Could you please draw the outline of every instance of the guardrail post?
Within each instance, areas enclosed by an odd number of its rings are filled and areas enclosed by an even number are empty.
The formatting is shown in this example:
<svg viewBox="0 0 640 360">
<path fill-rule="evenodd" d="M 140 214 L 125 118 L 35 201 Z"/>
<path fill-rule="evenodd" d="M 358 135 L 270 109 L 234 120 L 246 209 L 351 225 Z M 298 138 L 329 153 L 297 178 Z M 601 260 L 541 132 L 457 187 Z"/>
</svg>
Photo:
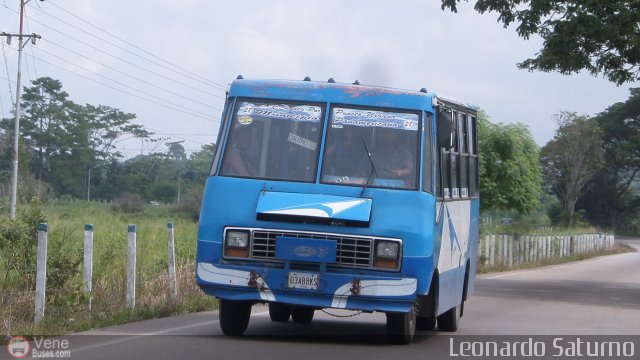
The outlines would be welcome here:
<svg viewBox="0 0 640 360">
<path fill-rule="evenodd" d="M 48 230 L 48 224 L 44 223 L 38 224 L 37 264 L 35 302 L 35 323 L 38 324 L 43 320 L 45 308 L 46 288 L 46 276 L 47 254 Z"/>
<path fill-rule="evenodd" d="M 84 270 L 83 274 L 84 292 L 87 299 L 87 309 L 91 312 L 92 304 L 92 279 L 93 257 L 93 232 L 94 228 L 92 224 L 85 224 L 84 243 L 84 251 L 83 266 Z"/>
<path fill-rule="evenodd" d="M 135 306 L 136 275 L 136 225 L 130 224 L 128 227 L 128 246 L 127 281 L 126 302 L 128 308 L 133 309 Z"/>
<path fill-rule="evenodd" d="M 175 303 L 177 296 L 176 275 L 175 264 L 175 254 L 174 231 L 174 227 L 173 223 L 168 223 L 168 258 L 169 284 L 170 300 L 172 304 Z"/>
</svg>

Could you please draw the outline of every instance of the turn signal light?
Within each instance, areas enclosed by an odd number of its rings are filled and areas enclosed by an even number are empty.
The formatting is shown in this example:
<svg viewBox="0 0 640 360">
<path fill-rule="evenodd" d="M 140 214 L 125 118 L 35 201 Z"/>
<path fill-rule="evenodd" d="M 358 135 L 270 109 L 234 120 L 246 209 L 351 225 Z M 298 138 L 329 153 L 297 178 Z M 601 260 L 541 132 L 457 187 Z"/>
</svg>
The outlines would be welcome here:
<svg viewBox="0 0 640 360">
<path fill-rule="evenodd" d="M 396 269 L 398 267 L 398 263 L 397 259 L 386 259 L 380 258 L 375 260 L 375 266 L 378 268 L 392 269 Z"/>
<path fill-rule="evenodd" d="M 225 250 L 225 256 L 229 257 L 244 258 L 248 258 L 249 256 L 249 250 L 246 248 L 237 248 L 227 247 Z"/>
</svg>

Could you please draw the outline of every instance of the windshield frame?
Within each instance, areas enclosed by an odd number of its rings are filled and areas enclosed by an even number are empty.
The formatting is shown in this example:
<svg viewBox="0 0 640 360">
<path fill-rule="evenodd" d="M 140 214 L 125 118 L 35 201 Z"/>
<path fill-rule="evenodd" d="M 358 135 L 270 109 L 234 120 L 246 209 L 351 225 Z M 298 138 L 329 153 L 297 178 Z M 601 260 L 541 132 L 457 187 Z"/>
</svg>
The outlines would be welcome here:
<svg viewBox="0 0 640 360">
<path fill-rule="evenodd" d="M 421 187 L 422 157 L 423 127 L 424 111 L 417 109 L 408 109 L 388 107 L 368 106 L 338 103 L 331 103 L 329 109 L 325 127 L 326 129 L 322 161 L 319 179 L 320 183 L 326 185 L 331 185 L 372 188 L 387 189 L 410 191 L 419 191 Z M 408 187 L 387 186 L 380 184 L 375 184 L 375 179 L 380 179 L 380 177 L 373 178 L 367 183 L 342 183 L 325 180 L 325 176 L 333 176 L 325 173 L 328 169 L 327 162 L 327 153 L 334 129 L 331 125 L 333 121 L 334 111 L 336 108 L 340 108 L 358 110 L 366 110 L 391 113 L 410 114 L 417 116 L 418 129 L 416 131 L 415 146 L 414 150 L 406 146 L 407 150 L 411 152 L 414 158 L 414 176 L 413 183 Z M 409 130 L 393 129 L 393 131 L 415 131 Z M 363 144 L 363 155 L 367 156 Z M 382 127 L 374 127 L 380 129 L 385 129 Z M 365 181 L 369 180 L 365 178 Z"/>
<path fill-rule="evenodd" d="M 322 152 L 327 105 L 326 102 L 310 101 L 303 101 L 272 98 L 236 97 L 233 106 L 233 110 L 225 126 L 224 144 L 219 161 L 217 175 L 224 177 L 242 179 L 249 179 L 273 181 L 293 182 L 302 183 L 316 183 L 318 177 L 320 157 Z M 320 112 L 318 126 L 318 132 L 319 136 L 317 142 L 314 159 L 313 174 L 306 180 L 289 178 L 260 176 L 246 176 L 235 174 L 230 174 L 223 172 L 224 169 L 225 159 L 228 155 L 229 147 L 231 146 L 230 141 L 234 131 L 232 127 L 234 123 L 238 118 L 238 113 L 243 102 L 266 104 L 281 104 L 295 106 L 314 106 L 320 108 Z M 294 120 L 284 120 L 288 122 Z M 272 118 L 270 121 L 277 120 Z"/>
</svg>

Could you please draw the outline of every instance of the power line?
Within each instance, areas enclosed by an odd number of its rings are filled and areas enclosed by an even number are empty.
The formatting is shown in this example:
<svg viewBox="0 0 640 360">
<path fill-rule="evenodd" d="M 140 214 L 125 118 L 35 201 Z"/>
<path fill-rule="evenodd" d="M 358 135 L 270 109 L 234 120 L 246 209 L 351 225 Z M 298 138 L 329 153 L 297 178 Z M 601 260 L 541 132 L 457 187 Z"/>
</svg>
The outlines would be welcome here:
<svg viewBox="0 0 640 360">
<path fill-rule="evenodd" d="M 119 81 L 110 78 L 100 74 L 85 67 L 74 63 L 63 58 L 55 55 L 49 52 L 42 50 L 42 51 L 55 58 L 62 61 L 84 70 L 104 79 L 111 81 L 119 85 L 131 90 L 136 91 L 140 93 L 150 97 L 164 102 L 174 106 L 180 107 L 181 105 L 159 97 L 139 89 L 133 87 Z M 212 115 L 192 109 L 189 113 L 197 114 L 201 117 L 210 121 L 214 121 L 208 117 Z M 34 57 L 36 59 L 40 61 L 44 60 Z"/>
<path fill-rule="evenodd" d="M 1 44 L 2 42 L 2 50 L 5 63 L 5 68 L 7 76 L 6 80 L 8 81 L 8 85 L 9 91 L 11 98 L 11 102 L 14 107 L 15 103 L 13 99 L 14 98 L 12 88 L 11 81 L 12 83 L 11 78 L 9 73 L 8 62 L 5 49 L 4 41 L 0 41 Z"/>
<path fill-rule="evenodd" d="M 168 77 L 161 74 L 137 65 L 129 62 L 121 58 L 112 55 L 107 52 L 94 47 L 91 47 L 107 55 L 139 69 L 168 80 L 192 89 L 208 95 L 210 95 L 218 98 L 225 99 L 225 97 L 220 95 L 216 94 L 197 88 L 174 79 Z M 46 40 L 45 42 L 61 48 L 82 57 L 94 62 L 102 66 L 113 69 L 114 68 L 111 67 L 99 62 L 80 53 L 70 49 L 50 40 Z M 120 71 L 114 69 L 114 71 Z"/>
<path fill-rule="evenodd" d="M 198 76 L 206 81 L 218 86 L 225 90 L 228 88 L 224 85 L 211 80 L 205 78 L 179 66 L 165 60 L 131 43 L 126 40 L 121 38 L 114 34 L 95 25 L 79 16 L 72 13 L 57 5 L 51 1 L 47 2 L 62 11 L 76 18 L 90 26 L 136 49 L 159 60 L 195 76 Z"/>
<path fill-rule="evenodd" d="M 43 63 L 48 65 L 73 74 L 80 77 L 107 87 L 112 89 L 137 98 L 158 105 L 193 117 L 198 118 L 209 121 L 213 121 L 210 118 L 191 113 L 186 111 L 182 109 L 176 108 L 161 102 L 155 101 L 127 91 L 123 90 L 88 77 L 84 75 L 79 74 L 75 72 L 61 67 L 44 60 L 35 57 L 33 58 Z"/>
<path fill-rule="evenodd" d="M 32 59 L 32 63 L 34 71 L 35 79 L 39 78 L 38 77 L 35 60 L 34 62 L 33 57 Z M 25 23 L 27 30 L 27 32 L 30 32 L 29 21 L 28 23 L 28 18 L 29 17 L 25 16 Z M 31 46 L 29 47 L 32 55 L 34 54 L 33 51 L 33 46 Z M 39 7 L 40 5 L 40 4 L 36 2 L 38 5 Z M 25 9 L 25 13 L 26 15 L 26 11 Z"/>
<path fill-rule="evenodd" d="M 159 86 L 142 79 L 119 70 L 115 68 L 80 54 L 63 46 L 57 44 L 53 44 L 68 51 L 91 61 L 99 65 L 121 74 L 158 89 L 173 95 L 187 100 L 205 107 L 207 107 L 215 110 L 222 111 L 221 109 L 191 98 L 185 96 L 175 92 Z M 57 56 L 45 50 L 41 49 L 41 51 L 54 57 L 58 57 Z"/>
<path fill-rule="evenodd" d="M 142 56 L 130 50 L 125 48 L 94 34 L 90 33 L 83 29 L 38 8 L 31 6 L 32 8 L 36 9 L 41 12 L 48 16 L 57 20 L 65 24 L 70 27 L 85 33 L 86 34 L 112 46 L 122 50 L 132 55 L 140 58 L 144 60 L 178 74 L 207 86 L 216 87 L 222 90 L 226 90 L 225 86 L 218 84 L 213 84 L 209 81 L 202 80 L 201 76 L 195 75 L 195 76 L 179 72 L 169 67 L 158 62 L 148 58 L 149 57 Z M 182 69 L 175 65 L 171 64 L 171 66 Z M 115 35 L 108 33 L 107 34 L 115 37 Z"/>
<path fill-rule="evenodd" d="M 33 18 L 29 18 L 34 22 L 37 23 L 46 28 L 52 31 L 75 41 L 81 44 L 99 52 L 136 68 L 143 71 L 159 76 L 168 80 L 203 93 L 211 95 L 216 97 L 225 98 L 220 95 L 198 88 L 180 81 L 161 74 L 142 66 L 136 64 L 117 56 L 116 56 L 109 52 L 77 38 L 66 33 L 56 29 L 48 25 Z M 7 8 L 15 13 L 19 13 L 11 8 Z M 50 43 L 57 44 L 50 41 Z"/>
</svg>

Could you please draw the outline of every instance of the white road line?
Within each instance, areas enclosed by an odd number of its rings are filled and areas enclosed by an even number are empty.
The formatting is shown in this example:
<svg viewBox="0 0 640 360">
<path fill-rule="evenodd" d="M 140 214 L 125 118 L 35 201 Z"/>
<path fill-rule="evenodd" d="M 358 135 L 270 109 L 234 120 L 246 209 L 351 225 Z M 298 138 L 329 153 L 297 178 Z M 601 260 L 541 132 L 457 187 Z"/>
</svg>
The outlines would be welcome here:
<svg viewBox="0 0 640 360">
<path fill-rule="evenodd" d="M 213 320 L 211 321 L 201 322 L 194 324 L 170 328 L 148 333 L 134 334 L 120 334 L 112 333 L 96 334 L 86 335 L 88 336 L 115 335 L 128 336 L 125 338 L 119 339 L 82 347 L 76 349 L 70 348 L 72 354 L 102 347 L 115 345 L 135 340 L 141 337 L 157 335 L 161 335 L 175 331 L 188 329 L 211 325 L 219 322 L 219 320 Z M 250 315 L 253 317 L 262 316 L 268 314 L 268 310 Z"/>
</svg>

